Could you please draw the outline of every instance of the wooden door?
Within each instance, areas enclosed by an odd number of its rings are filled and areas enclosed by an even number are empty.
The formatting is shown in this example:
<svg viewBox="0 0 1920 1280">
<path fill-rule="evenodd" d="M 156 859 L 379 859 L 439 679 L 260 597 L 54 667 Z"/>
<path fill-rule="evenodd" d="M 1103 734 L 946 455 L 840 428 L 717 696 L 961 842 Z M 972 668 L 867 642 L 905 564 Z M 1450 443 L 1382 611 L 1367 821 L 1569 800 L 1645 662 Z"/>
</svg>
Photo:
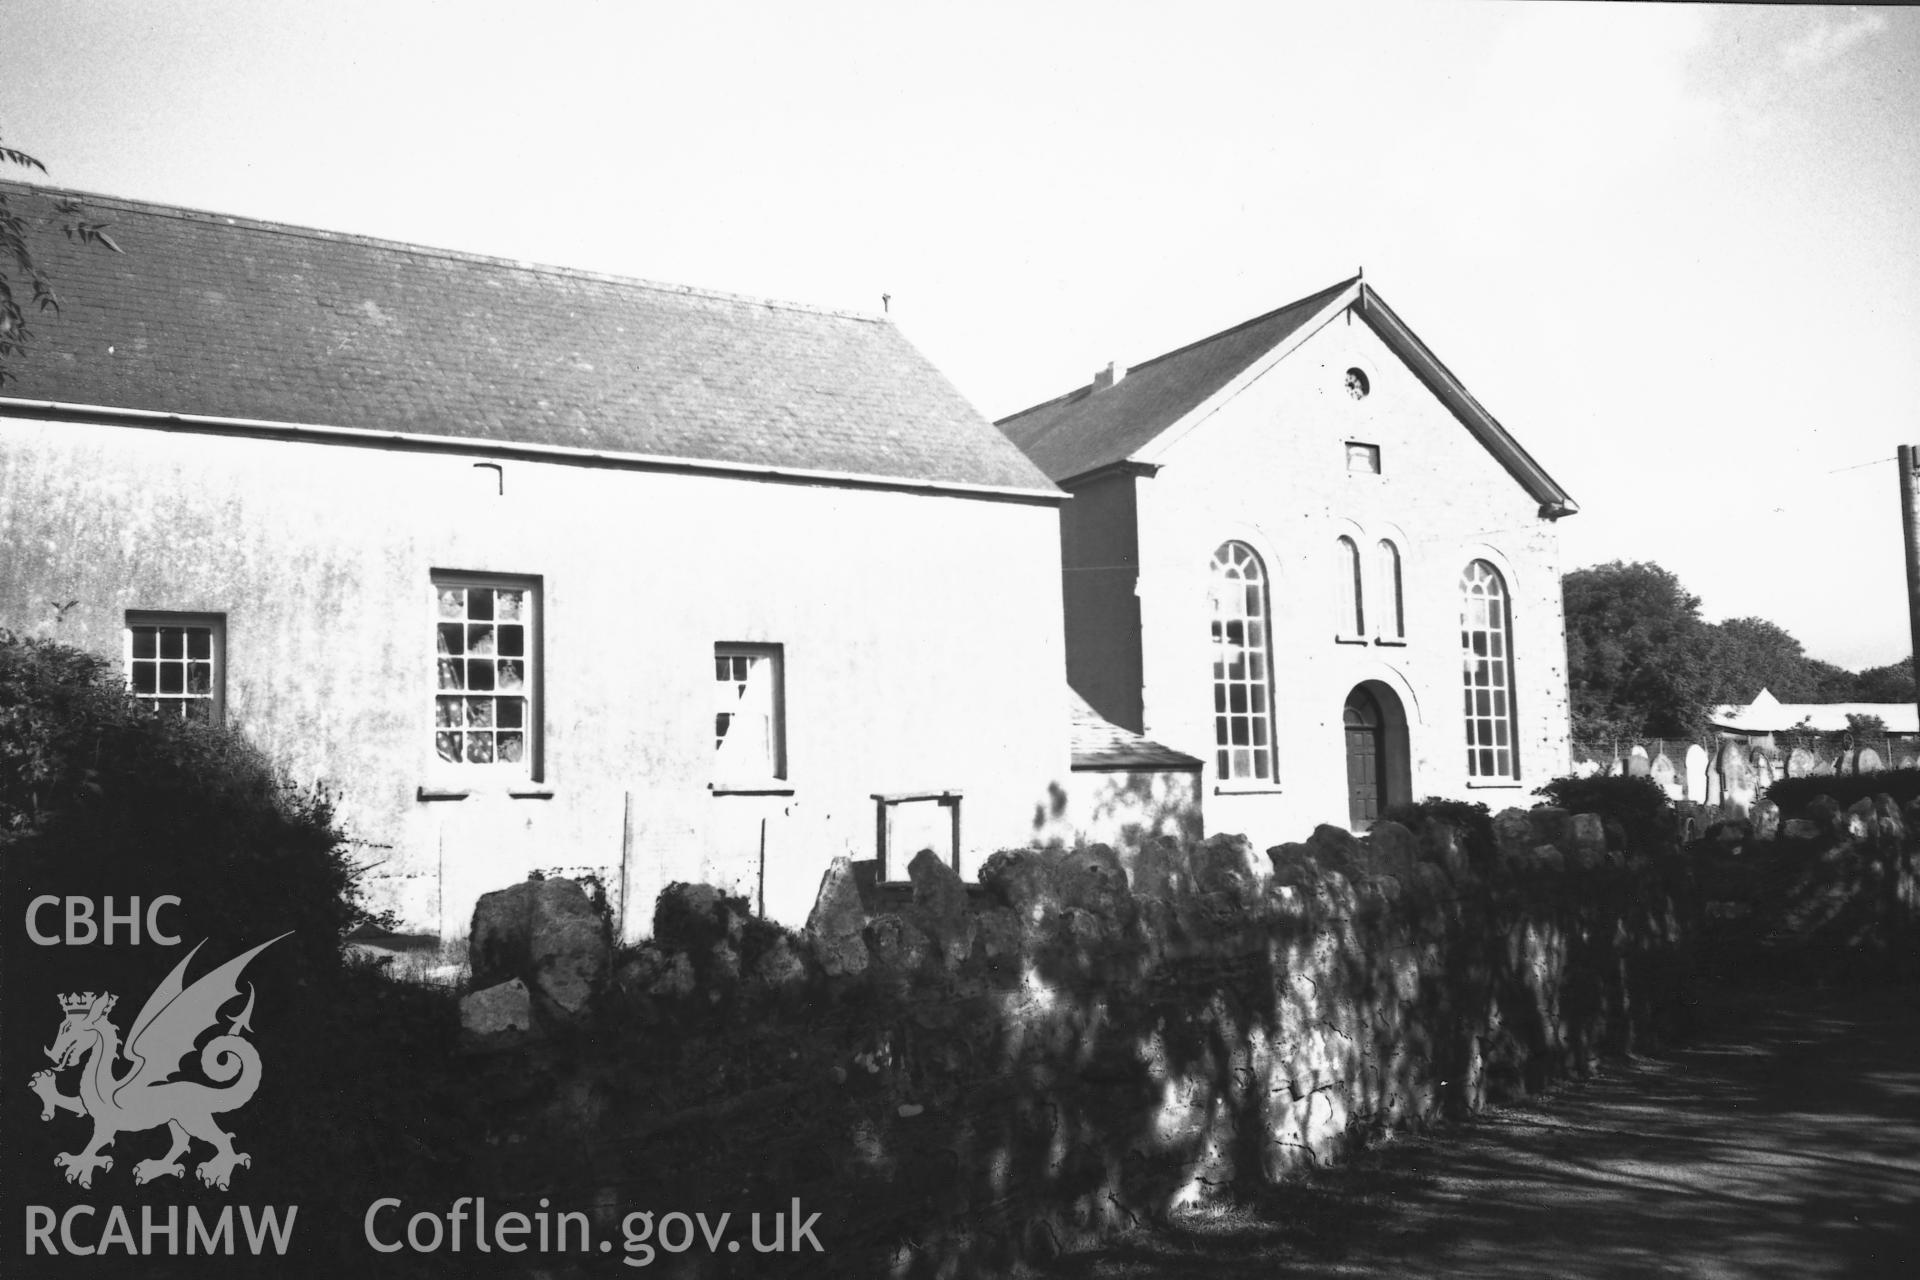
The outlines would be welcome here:
<svg viewBox="0 0 1920 1280">
<path fill-rule="evenodd" d="M 1344 713 L 1350 828 L 1357 833 L 1368 831 L 1379 816 L 1381 796 L 1382 733 L 1379 707 L 1371 695 L 1361 687 L 1349 694 Z"/>
</svg>

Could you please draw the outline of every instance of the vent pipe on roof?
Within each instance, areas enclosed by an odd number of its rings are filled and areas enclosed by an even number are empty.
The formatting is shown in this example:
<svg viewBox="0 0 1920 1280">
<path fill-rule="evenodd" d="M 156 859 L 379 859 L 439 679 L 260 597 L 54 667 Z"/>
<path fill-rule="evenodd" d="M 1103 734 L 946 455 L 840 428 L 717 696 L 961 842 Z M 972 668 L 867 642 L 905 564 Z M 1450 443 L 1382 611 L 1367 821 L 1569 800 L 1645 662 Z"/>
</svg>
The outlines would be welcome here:
<svg viewBox="0 0 1920 1280">
<path fill-rule="evenodd" d="M 1127 366 L 1115 362 L 1109 362 L 1106 368 L 1095 373 L 1093 380 L 1093 389 L 1097 391 L 1111 386 L 1123 380 L 1127 373 Z"/>
</svg>

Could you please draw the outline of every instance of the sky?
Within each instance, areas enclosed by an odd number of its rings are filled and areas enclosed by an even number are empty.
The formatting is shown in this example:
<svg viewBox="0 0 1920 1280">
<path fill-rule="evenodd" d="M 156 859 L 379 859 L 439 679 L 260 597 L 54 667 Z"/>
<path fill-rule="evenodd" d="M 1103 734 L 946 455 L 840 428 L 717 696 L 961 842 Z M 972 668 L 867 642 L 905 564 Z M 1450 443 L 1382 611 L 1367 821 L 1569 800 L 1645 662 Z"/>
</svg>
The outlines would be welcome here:
<svg viewBox="0 0 1920 1280">
<path fill-rule="evenodd" d="M 1577 501 L 1582 512 L 1560 523 L 1565 564 L 1657 560 L 1699 596 L 1707 619 L 1758 615 L 1788 628 L 1813 655 L 1853 669 L 1893 662 L 1910 652 L 1895 449 L 1920 433 L 1920 11 L 1881 8 L 1507 3 L 842 3 L 635 3 L 349 0 L 299 6 L 205 0 L 0 0 L 0 139 L 45 161 L 53 185 L 844 309 L 889 314 L 979 408 L 995 419 L 1083 384 L 1110 360 L 1132 365 L 1344 279 L 1357 269 Z"/>
</svg>

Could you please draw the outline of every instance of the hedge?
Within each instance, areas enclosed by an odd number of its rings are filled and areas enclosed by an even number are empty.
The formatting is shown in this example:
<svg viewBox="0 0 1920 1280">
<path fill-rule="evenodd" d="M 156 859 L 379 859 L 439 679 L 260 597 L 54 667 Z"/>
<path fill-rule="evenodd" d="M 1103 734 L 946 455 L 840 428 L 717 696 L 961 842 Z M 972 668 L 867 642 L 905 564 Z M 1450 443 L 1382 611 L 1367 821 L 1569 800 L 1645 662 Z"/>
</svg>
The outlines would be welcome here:
<svg viewBox="0 0 1920 1280">
<path fill-rule="evenodd" d="M 1820 775 L 1780 779 L 1767 788 L 1766 797 L 1774 802 L 1786 817 L 1802 814 L 1815 796 L 1828 795 L 1844 809 L 1861 799 L 1885 793 L 1903 807 L 1920 796 L 1920 769 L 1910 768 L 1857 774 Z"/>
<path fill-rule="evenodd" d="M 370 1194 L 425 1196 L 455 1182 L 476 1125 L 466 1092 L 449 1088 L 455 1021 L 449 992 L 405 986 L 348 957 L 346 933 L 369 918 L 358 900 L 355 868 L 325 792 L 291 785 L 237 733 L 155 713 L 129 695 L 113 664 L 97 655 L 0 629 L 0 906 L 5 1012 L 0 1037 L 9 1100 L 0 1109 L 0 1202 L 51 1206 L 138 1200 L 163 1218 L 170 1204 L 299 1205 L 293 1250 L 272 1264 L 275 1276 L 336 1276 L 365 1265 L 367 1251 L 350 1232 L 324 1225 L 356 1220 Z M 85 1146 L 86 1123 L 66 1113 L 44 1122 L 25 1087 L 61 1022 L 61 994 L 110 991 L 120 1002 L 110 1017 L 124 1036 L 154 988 L 199 943 L 185 981 L 289 929 L 241 975 L 255 1002 L 248 1033 L 262 1061 L 258 1094 L 220 1122 L 252 1158 L 224 1197 L 200 1187 L 190 1170 L 211 1151 L 197 1142 L 184 1159 L 189 1173 L 133 1189 L 133 1166 L 166 1150 L 166 1130 L 123 1133 L 88 1191 L 65 1182 L 51 1157 Z M 179 943 L 121 936 L 77 946 L 63 940 L 64 900 L 87 899 L 97 928 L 110 896 L 115 914 L 158 895 L 179 897 L 157 920 Z M 91 1257 L 92 1273 L 156 1277 L 262 1273 L 251 1258 L 125 1257 Z M 62 900 L 36 912 L 39 928 L 63 941 L 36 943 L 23 925 L 28 903 L 43 896 Z M 69 1068 L 56 1079 L 61 1094 L 74 1094 L 77 1073 Z M 220 1028 L 242 1011 L 237 999 L 221 1011 Z M 389 1273 L 415 1274 L 411 1262 Z"/>
</svg>

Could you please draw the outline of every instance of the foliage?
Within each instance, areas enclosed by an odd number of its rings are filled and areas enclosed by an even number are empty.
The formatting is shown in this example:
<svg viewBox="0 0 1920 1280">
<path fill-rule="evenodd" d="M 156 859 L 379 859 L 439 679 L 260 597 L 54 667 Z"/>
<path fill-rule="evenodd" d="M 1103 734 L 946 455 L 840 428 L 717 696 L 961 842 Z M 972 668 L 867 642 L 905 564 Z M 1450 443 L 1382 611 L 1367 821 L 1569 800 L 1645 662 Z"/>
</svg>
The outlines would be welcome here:
<svg viewBox="0 0 1920 1280">
<path fill-rule="evenodd" d="M 1574 813 L 1591 813 L 1620 822 L 1630 848 L 1650 849 L 1672 839 L 1676 831 L 1675 812 L 1666 791 L 1649 777 L 1595 775 L 1590 777 L 1566 776 L 1553 779 L 1535 792 L 1554 805 Z"/>
<path fill-rule="evenodd" d="M 1779 779 L 1769 787 L 1766 796 L 1776 804 L 1786 817 L 1803 813 L 1816 796 L 1827 795 L 1844 809 L 1863 798 L 1869 798 L 1885 793 L 1903 807 L 1920 796 L 1920 769 L 1896 769 L 1859 774 L 1817 775 Z"/>
<path fill-rule="evenodd" d="M 1497 847 L 1490 810 L 1485 803 L 1432 796 L 1417 802 L 1406 802 L 1389 806 L 1381 816 L 1416 830 L 1427 819 L 1448 824 L 1462 833 L 1470 857 L 1478 866 L 1490 862 Z"/>
<path fill-rule="evenodd" d="M 1573 571 L 1563 578 L 1574 738 L 1585 741 L 1641 737 L 1701 738 L 1707 732 L 1709 711 L 1717 704 L 1748 704 L 1764 687 L 1783 703 L 1913 700 L 1911 661 L 1857 674 L 1808 656 L 1800 642 L 1777 624 L 1750 616 L 1710 624 L 1700 619 L 1698 598 L 1687 592 L 1676 576 L 1656 564 L 1614 562 Z"/>
<path fill-rule="evenodd" d="M 318 979 L 339 967 L 345 932 L 366 919 L 326 794 L 292 786 L 235 732 L 158 714 L 129 695 L 104 658 L 49 641 L 19 638 L 0 628 L 0 837 L 6 894 L 179 896 L 183 902 L 168 927 L 187 936 L 259 941 L 288 929 L 302 979 Z M 21 920 L 27 903 L 15 900 L 4 908 L 8 919 Z"/>
<path fill-rule="evenodd" d="M 1708 705 L 1749 702 L 1765 687 L 1779 700 L 1790 703 L 1811 703 L 1853 700 L 1856 676 L 1836 666 L 1807 656 L 1800 642 L 1778 625 L 1757 617 L 1731 619 L 1704 627 L 1707 680 L 1703 693 Z"/>
<path fill-rule="evenodd" d="M 37 225 L 16 208 L 8 192 L 0 189 L 0 386 L 10 377 L 3 361 L 22 354 L 31 336 L 29 322 L 32 311 L 58 311 L 59 299 L 48 276 L 36 259 L 31 242 L 34 235 L 48 229 L 48 224 Z M 67 239 L 122 252 L 106 231 L 107 224 L 87 221 L 83 205 L 69 197 L 58 196 L 53 199 L 54 220 Z M 44 173 L 46 168 L 37 158 L 16 149 L 0 145 L 0 163 Z"/>
<path fill-rule="evenodd" d="M 1876 703 L 1914 703 L 1917 697 L 1913 661 L 1911 656 L 1899 662 L 1861 671 L 1855 678 L 1854 700 Z"/>
<path fill-rule="evenodd" d="M 1583 740 L 1640 735 L 1692 737 L 1705 728 L 1706 663 L 1698 599 L 1685 591 L 1677 577 L 1655 564 L 1613 562 L 1568 573 L 1563 581 L 1574 736 Z"/>
<path fill-rule="evenodd" d="M 256 1204 L 299 1204 L 301 1256 L 282 1259 L 275 1275 L 337 1275 L 364 1260 L 364 1248 L 351 1233 L 315 1231 L 325 1222 L 358 1223 L 370 1185 L 403 1197 L 452 1186 L 471 1154 L 463 1148 L 480 1129 L 468 1094 L 450 1086 L 456 1018 L 450 993 L 405 987 L 348 958 L 343 936 L 365 916 L 326 794 L 289 785 L 238 733 L 154 713 L 129 695 L 108 661 L 81 650 L 0 630 L 0 909 L 8 1017 L 0 1028 L 0 1061 L 19 1065 L 18 1088 L 58 1024 L 60 993 L 89 990 L 116 994 L 122 1032 L 171 968 L 189 959 L 188 981 L 247 948 L 293 929 L 249 966 L 244 979 L 255 991 L 249 1034 L 263 1063 L 257 1097 L 223 1122 L 236 1131 L 255 1163 L 238 1174 Z M 50 1161 L 86 1131 L 75 1116 L 44 1124 L 33 1106 L 0 1107 L 0 1199 L 64 1206 L 100 1196 L 61 1181 Z M 143 935 L 102 945 L 34 945 L 23 926 L 29 902 L 41 897 L 89 899 L 93 925 L 159 895 L 178 896 L 156 919 L 177 945 Z M 103 1193 L 120 1193 L 138 1158 L 165 1150 L 165 1133 L 127 1133 Z M 236 1258 L 174 1272 L 148 1258 L 133 1258 L 118 1275 L 259 1274 Z M 204 1191 L 191 1177 L 159 1180 L 141 1192 L 160 1214 Z M 42 932 L 63 933 L 63 901 L 36 912 Z M 346 1242 L 338 1256 L 322 1256 L 335 1237 Z"/>
</svg>

